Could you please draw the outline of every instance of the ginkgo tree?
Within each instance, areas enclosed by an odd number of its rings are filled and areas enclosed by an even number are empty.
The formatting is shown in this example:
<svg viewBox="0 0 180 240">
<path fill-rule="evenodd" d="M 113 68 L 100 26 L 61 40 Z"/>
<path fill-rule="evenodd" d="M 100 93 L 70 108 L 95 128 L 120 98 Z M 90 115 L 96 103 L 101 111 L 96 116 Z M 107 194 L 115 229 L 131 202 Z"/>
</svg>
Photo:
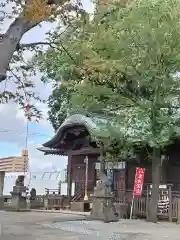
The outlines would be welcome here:
<svg viewBox="0 0 180 240">
<path fill-rule="evenodd" d="M 161 156 L 166 146 L 173 142 L 174 138 L 179 137 L 179 127 L 180 85 L 179 77 L 180 67 L 180 46 L 179 42 L 180 36 L 180 2 L 177 0 L 158 0 L 154 1 L 148 0 L 134 0 L 121 7 L 114 5 L 108 14 L 104 14 L 104 9 L 101 16 L 101 5 L 99 5 L 98 16 L 83 28 L 83 35 L 78 38 L 74 38 L 71 46 L 65 45 L 69 49 L 70 61 L 66 59 L 64 63 L 58 67 L 52 62 L 52 70 L 55 66 L 60 75 L 69 70 L 67 65 L 76 70 L 76 83 L 74 86 L 74 93 L 71 98 L 71 106 L 75 111 L 94 112 L 107 117 L 113 116 L 113 121 L 116 121 L 125 131 L 126 138 L 132 139 L 150 147 L 152 151 L 152 196 L 149 216 L 151 221 L 157 222 L 157 206 L 159 187 L 160 182 Z M 59 60 L 57 52 L 50 52 Z"/>
<path fill-rule="evenodd" d="M 86 74 L 88 74 L 89 90 L 94 85 L 98 85 L 104 87 L 112 91 L 104 104 L 104 110 L 106 114 L 116 111 L 116 120 L 120 122 L 130 136 L 151 147 L 152 151 L 152 196 L 149 216 L 151 221 L 157 222 L 157 204 L 160 180 L 161 156 L 165 147 L 173 142 L 174 138 L 179 137 L 179 124 L 180 84 L 179 78 L 180 66 L 180 47 L 179 43 L 180 33 L 180 2 L 176 0 L 169 0 L 165 1 L 159 0 L 154 1 L 136 0 L 128 4 L 123 8 L 117 8 L 97 26 L 95 26 L 96 30 L 87 41 L 84 41 L 82 49 L 85 49 L 86 58 L 82 66 Z M 98 104 L 98 102 L 102 104 L 102 94 L 95 94 L 95 90 L 89 94 L 91 100 L 89 101 L 86 94 L 83 98 L 83 88 L 78 98 L 79 106 L 87 106 L 87 100 L 92 106 L 92 99 Z M 72 102 L 74 103 L 78 95 L 77 92 Z"/>
</svg>

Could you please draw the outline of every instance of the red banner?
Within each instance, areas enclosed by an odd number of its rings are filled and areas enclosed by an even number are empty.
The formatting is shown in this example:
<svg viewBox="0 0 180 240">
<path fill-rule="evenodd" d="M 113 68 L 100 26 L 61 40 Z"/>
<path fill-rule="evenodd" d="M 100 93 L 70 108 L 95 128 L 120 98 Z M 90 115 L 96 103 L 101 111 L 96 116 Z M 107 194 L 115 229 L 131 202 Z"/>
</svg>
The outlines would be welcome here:
<svg viewBox="0 0 180 240">
<path fill-rule="evenodd" d="M 136 168 L 136 173 L 135 177 L 134 188 L 133 195 L 138 197 L 139 196 L 143 195 L 142 194 L 143 187 L 144 181 L 145 168 Z"/>
</svg>

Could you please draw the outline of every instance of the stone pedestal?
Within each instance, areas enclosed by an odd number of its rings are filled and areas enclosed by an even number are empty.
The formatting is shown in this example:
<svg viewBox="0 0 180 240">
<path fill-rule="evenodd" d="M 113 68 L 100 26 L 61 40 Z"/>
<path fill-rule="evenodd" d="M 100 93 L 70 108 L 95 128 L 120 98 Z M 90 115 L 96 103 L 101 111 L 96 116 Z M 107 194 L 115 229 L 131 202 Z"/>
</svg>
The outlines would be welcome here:
<svg viewBox="0 0 180 240">
<path fill-rule="evenodd" d="M 13 186 L 13 191 L 11 192 L 12 198 L 11 202 L 11 206 L 10 210 L 15 211 L 26 211 L 28 210 L 26 198 L 26 187 L 24 185 L 24 176 L 18 176 L 18 179 L 16 180 L 16 184 L 17 185 Z"/>
<path fill-rule="evenodd" d="M 114 206 L 118 214 L 119 218 L 123 219 L 127 219 L 128 217 L 128 207 L 129 207 L 127 203 L 114 203 Z"/>
<path fill-rule="evenodd" d="M 94 189 L 93 204 L 92 209 L 90 214 L 89 219 L 96 220 L 101 220 L 107 223 L 110 222 L 118 221 L 118 215 L 113 204 L 113 197 L 115 197 L 111 193 L 109 185 L 107 186 L 102 182 L 97 185 L 98 186 Z"/>
<path fill-rule="evenodd" d="M 0 210 L 4 209 L 4 197 L 2 196 L 0 196 Z"/>
<path fill-rule="evenodd" d="M 13 210 L 18 211 L 27 209 L 27 205 L 26 198 L 24 197 L 22 197 L 20 193 L 12 192 L 11 193 L 12 197 L 11 208 Z"/>
<path fill-rule="evenodd" d="M 70 206 L 71 211 L 82 212 L 90 212 L 90 202 L 88 201 L 77 201 L 77 202 L 75 201 L 73 202 L 71 202 L 71 208 Z"/>
</svg>

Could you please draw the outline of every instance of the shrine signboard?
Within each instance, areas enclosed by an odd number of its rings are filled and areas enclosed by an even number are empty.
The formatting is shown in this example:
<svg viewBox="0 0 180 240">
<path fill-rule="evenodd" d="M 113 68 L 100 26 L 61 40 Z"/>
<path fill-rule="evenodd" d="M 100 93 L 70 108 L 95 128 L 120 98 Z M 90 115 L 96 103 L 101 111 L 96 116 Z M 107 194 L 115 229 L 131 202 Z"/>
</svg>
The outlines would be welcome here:
<svg viewBox="0 0 180 240">
<path fill-rule="evenodd" d="M 143 186 L 144 182 L 145 168 L 136 168 L 136 172 L 134 186 L 133 195 L 136 197 L 140 197 L 142 194 Z"/>
</svg>

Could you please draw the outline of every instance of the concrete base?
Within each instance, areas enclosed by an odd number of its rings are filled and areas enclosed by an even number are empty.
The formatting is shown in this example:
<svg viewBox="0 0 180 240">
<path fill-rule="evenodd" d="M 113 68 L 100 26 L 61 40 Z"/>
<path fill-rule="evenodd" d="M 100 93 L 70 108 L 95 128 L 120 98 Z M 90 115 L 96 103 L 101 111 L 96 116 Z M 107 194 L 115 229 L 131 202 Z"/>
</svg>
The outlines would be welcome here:
<svg viewBox="0 0 180 240">
<path fill-rule="evenodd" d="M 88 201 L 78 201 L 74 202 L 71 202 L 71 208 L 70 206 L 71 211 L 83 212 L 87 212 L 90 211 L 90 202 Z"/>
<path fill-rule="evenodd" d="M 90 216 L 89 215 L 88 219 L 93 220 L 101 220 L 107 223 L 109 222 L 113 222 L 118 221 L 118 215 L 114 206 L 112 202 L 112 198 L 110 197 L 95 197 L 92 208 Z"/>
<path fill-rule="evenodd" d="M 26 198 L 21 196 L 18 194 L 12 193 L 12 198 L 11 205 L 10 209 L 15 211 L 26 210 L 28 209 L 27 205 Z"/>
<path fill-rule="evenodd" d="M 32 210 L 28 209 L 16 209 L 6 208 L 5 211 L 10 212 L 29 212 Z"/>
<path fill-rule="evenodd" d="M 115 206 L 116 211 L 118 214 L 119 218 L 123 219 L 127 219 L 128 217 L 128 204 L 124 203 L 114 203 L 114 208 Z"/>
</svg>

